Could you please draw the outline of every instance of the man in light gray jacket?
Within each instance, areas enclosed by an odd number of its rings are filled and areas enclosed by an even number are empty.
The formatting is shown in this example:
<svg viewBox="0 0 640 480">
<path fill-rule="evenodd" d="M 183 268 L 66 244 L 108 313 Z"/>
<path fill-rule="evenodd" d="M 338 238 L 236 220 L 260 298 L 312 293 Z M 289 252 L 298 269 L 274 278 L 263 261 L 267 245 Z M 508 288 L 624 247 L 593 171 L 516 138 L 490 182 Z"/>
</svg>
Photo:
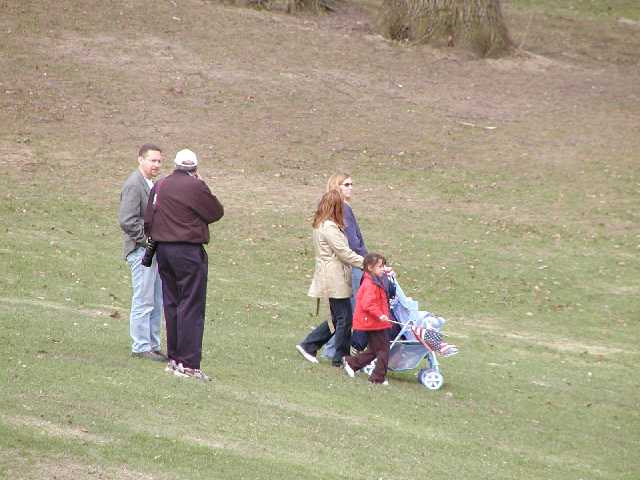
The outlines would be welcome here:
<svg viewBox="0 0 640 480">
<path fill-rule="evenodd" d="M 155 257 L 149 268 L 140 264 L 145 252 L 146 240 L 144 233 L 144 215 L 154 178 L 158 175 L 162 161 L 162 152 L 156 145 L 146 144 L 140 148 L 138 155 L 138 168 L 127 178 L 122 189 L 118 217 L 124 240 L 124 256 L 131 270 L 133 291 L 130 318 L 130 333 L 132 340 L 132 356 L 157 361 L 166 361 L 166 357 L 161 351 L 161 321 L 163 304 L 162 299 L 162 286 Z"/>
</svg>

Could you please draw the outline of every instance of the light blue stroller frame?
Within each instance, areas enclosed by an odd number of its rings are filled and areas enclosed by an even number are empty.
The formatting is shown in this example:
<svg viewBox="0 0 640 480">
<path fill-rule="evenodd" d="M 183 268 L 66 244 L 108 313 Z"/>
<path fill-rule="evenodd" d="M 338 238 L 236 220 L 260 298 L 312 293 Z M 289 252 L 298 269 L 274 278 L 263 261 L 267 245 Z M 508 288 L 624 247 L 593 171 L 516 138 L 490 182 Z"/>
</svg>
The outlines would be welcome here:
<svg viewBox="0 0 640 480">
<path fill-rule="evenodd" d="M 395 322 L 400 328 L 398 332 L 390 342 L 390 351 L 388 367 L 389 371 L 409 371 L 419 367 L 424 358 L 426 368 L 421 368 L 417 374 L 418 381 L 426 388 L 430 390 L 439 390 L 444 383 L 444 378 L 441 372 L 437 354 L 444 357 L 453 356 L 459 351 L 456 346 L 442 341 L 442 329 L 446 320 L 427 311 L 421 311 L 417 302 L 410 297 L 406 296 L 395 278 L 390 279 L 395 282 L 396 296 L 389 302 Z M 332 359 L 335 348 L 331 340 L 322 351 L 322 355 Z M 369 376 L 375 365 L 375 361 L 362 369 Z"/>
<path fill-rule="evenodd" d="M 388 367 L 389 371 L 406 371 L 415 369 L 419 367 L 423 359 L 425 359 L 425 367 L 420 369 L 417 374 L 418 381 L 426 388 L 430 390 L 439 390 L 444 383 L 444 378 L 441 372 L 437 354 L 445 357 L 452 356 L 458 353 L 458 347 L 442 342 L 442 329 L 446 320 L 427 311 L 421 311 L 416 301 L 406 296 L 398 283 L 396 281 L 396 295 L 390 302 L 390 307 L 400 329 L 390 343 L 390 351 Z M 373 369 L 373 365 L 368 365 L 364 370 L 368 375 Z"/>
</svg>

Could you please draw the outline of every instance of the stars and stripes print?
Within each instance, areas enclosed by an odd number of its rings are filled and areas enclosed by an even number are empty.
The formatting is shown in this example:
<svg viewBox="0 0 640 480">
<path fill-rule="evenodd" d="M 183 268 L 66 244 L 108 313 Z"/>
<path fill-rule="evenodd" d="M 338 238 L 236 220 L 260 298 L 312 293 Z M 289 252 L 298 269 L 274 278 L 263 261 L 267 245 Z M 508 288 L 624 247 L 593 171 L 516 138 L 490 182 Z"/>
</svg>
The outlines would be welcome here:
<svg viewBox="0 0 640 480">
<path fill-rule="evenodd" d="M 432 328 L 419 327 L 412 327 L 412 330 L 415 336 L 421 339 L 433 350 L 445 357 L 457 354 L 459 350 L 455 345 L 449 344 L 442 341 L 443 336 L 442 333 Z"/>
<path fill-rule="evenodd" d="M 419 327 L 413 327 L 413 332 L 416 337 L 420 338 L 426 343 L 434 350 L 439 351 L 441 346 L 442 338 L 442 334 L 436 330 L 429 328 L 422 327 L 418 326 Z"/>
</svg>

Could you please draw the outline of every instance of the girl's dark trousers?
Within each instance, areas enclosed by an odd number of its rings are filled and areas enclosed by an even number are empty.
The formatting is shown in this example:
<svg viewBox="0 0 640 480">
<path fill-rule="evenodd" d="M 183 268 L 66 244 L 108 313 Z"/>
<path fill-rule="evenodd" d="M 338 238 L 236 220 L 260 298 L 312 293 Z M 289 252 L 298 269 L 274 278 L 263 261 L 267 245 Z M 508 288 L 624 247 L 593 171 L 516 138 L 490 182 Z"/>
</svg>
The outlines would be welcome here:
<svg viewBox="0 0 640 480">
<path fill-rule="evenodd" d="M 347 357 L 345 360 L 354 371 L 358 371 L 376 359 L 375 367 L 372 373 L 369 377 L 369 381 L 373 383 L 381 383 L 385 380 L 388 367 L 389 355 L 389 340 L 387 330 L 366 331 L 368 342 L 367 349 L 355 356 Z"/>
</svg>

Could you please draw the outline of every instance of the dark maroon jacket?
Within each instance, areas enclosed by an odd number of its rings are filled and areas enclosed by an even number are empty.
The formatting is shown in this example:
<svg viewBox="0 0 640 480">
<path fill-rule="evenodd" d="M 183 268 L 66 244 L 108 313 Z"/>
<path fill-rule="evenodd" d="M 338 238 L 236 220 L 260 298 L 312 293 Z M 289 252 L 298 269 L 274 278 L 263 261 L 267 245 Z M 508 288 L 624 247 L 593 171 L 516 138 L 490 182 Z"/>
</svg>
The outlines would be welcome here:
<svg viewBox="0 0 640 480">
<path fill-rule="evenodd" d="M 146 235 L 159 242 L 180 242 L 204 244 L 209 243 L 209 224 L 217 221 L 223 217 L 224 211 L 223 206 L 211 192 L 205 182 L 190 175 L 186 171 L 175 170 L 172 174 L 156 183 L 150 193 L 144 217 L 144 229 Z"/>
</svg>

